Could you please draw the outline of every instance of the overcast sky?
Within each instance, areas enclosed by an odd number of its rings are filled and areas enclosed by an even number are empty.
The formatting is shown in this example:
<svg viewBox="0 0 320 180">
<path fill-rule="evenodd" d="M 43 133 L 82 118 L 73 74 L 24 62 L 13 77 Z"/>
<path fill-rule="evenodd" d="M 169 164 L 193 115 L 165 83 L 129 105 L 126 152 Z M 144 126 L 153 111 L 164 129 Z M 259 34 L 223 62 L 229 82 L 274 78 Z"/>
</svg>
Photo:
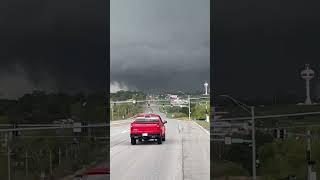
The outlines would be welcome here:
<svg viewBox="0 0 320 180">
<path fill-rule="evenodd" d="M 122 88 L 131 90 L 135 89 L 147 91 L 158 92 L 164 90 L 182 90 L 187 91 L 202 90 L 204 81 L 210 81 L 210 13 L 209 0 L 133 0 L 111 0 L 111 19 L 110 28 L 111 32 L 110 36 L 111 40 L 111 92 Z"/>
<path fill-rule="evenodd" d="M 231 94 L 238 97 L 241 96 L 245 97 L 256 96 L 262 97 L 271 96 L 279 92 L 283 92 L 303 97 L 298 101 L 302 101 L 305 94 L 305 83 L 300 77 L 300 72 L 304 67 L 304 63 L 310 63 L 312 67 L 317 73 L 318 78 L 320 70 L 320 20 L 320 1 L 276 0 L 265 0 L 261 1 L 249 0 L 218 0 L 214 2 L 213 17 L 213 22 L 214 26 L 213 31 L 214 55 L 213 73 L 215 82 L 214 89 L 217 94 Z M 320 98 L 320 85 L 316 78 L 311 82 L 312 90 L 312 96 Z"/>
<path fill-rule="evenodd" d="M 108 58 L 106 54 L 107 47 L 105 37 L 108 32 L 106 26 L 108 22 L 107 16 L 108 12 L 107 1 L 99 1 L 99 3 L 92 1 L 82 0 L 0 0 L 0 8 L 1 6 L 0 16 L 0 98 L 16 98 L 35 89 L 50 91 L 77 92 L 82 91 L 105 91 L 108 81 L 107 68 Z"/>
</svg>

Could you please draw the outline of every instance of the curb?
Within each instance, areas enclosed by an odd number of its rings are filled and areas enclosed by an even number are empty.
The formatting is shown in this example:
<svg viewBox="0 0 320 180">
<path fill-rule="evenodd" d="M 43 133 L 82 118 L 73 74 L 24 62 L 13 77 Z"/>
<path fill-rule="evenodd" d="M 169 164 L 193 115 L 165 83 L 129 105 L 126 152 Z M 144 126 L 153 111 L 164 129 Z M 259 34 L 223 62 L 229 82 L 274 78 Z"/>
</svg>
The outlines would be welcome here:
<svg viewBox="0 0 320 180">
<path fill-rule="evenodd" d="M 197 123 L 193 121 L 192 122 L 202 129 L 204 131 L 209 135 L 210 135 L 210 132 Z"/>
</svg>

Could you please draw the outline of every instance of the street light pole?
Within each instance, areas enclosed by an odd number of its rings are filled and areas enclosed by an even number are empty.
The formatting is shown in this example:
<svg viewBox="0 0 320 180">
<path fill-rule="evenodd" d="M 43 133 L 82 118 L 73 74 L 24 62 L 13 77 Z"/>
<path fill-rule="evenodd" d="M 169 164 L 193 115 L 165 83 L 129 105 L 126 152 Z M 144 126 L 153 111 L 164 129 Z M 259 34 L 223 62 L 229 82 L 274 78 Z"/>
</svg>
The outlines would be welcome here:
<svg viewBox="0 0 320 180">
<path fill-rule="evenodd" d="M 248 106 L 245 104 L 228 95 L 220 95 L 221 97 L 225 97 L 230 99 L 243 109 L 249 113 L 251 114 L 252 126 L 252 159 L 252 179 L 255 180 L 256 180 L 256 150 L 255 133 L 255 117 L 254 106 L 251 106 L 251 108 Z M 251 109 L 251 111 L 249 110 Z"/>
<path fill-rule="evenodd" d="M 190 103 L 191 105 L 190 100 L 190 95 L 188 95 L 188 100 L 189 106 L 188 104 L 188 109 L 189 113 L 188 111 L 189 117 L 189 121 L 191 118 L 191 112 Z"/>
<path fill-rule="evenodd" d="M 253 180 L 256 180 L 256 149 L 255 134 L 255 121 L 254 106 L 251 107 L 252 123 L 252 172 Z"/>
<path fill-rule="evenodd" d="M 27 150 L 25 154 L 26 158 L 25 156 L 26 160 L 25 158 L 26 164 L 25 169 L 26 173 L 25 171 L 26 176 L 28 176 L 28 153 Z"/>
<path fill-rule="evenodd" d="M 10 158 L 11 151 L 9 143 L 9 134 L 8 132 L 7 139 L 7 151 L 8 165 L 8 180 L 11 180 L 11 156 Z"/>
<path fill-rule="evenodd" d="M 52 162 L 52 153 L 50 149 L 49 154 L 50 168 L 50 174 L 52 177 L 53 173 Z"/>
<path fill-rule="evenodd" d="M 206 121 L 209 122 L 208 110 L 207 101 L 206 102 Z"/>
<path fill-rule="evenodd" d="M 307 155 L 308 161 L 311 161 L 311 134 L 309 129 L 307 132 Z M 309 163 L 311 162 L 307 162 L 308 166 L 307 165 L 308 173 L 307 180 L 311 180 L 312 168 L 311 164 Z"/>
</svg>

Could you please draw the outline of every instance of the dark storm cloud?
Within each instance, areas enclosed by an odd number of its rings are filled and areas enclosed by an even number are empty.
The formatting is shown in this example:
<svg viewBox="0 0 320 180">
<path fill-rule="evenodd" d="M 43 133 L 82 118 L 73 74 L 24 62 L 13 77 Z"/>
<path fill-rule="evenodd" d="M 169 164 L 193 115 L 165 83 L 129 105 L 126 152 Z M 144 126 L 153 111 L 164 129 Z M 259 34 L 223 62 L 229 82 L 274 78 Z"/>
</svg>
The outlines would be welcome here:
<svg viewBox="0 0 320 180">
<path fill-rule="evenodd" d="M 307 1 L 303 3 L 300 1 L 281 1 L 275 0 L 261 1 L 247 0 L 243 1 L 231 0 L 220 0 L 214 1 L 213 20 L 213 31 L 212 31 L 214 46 L 214 89 L 217 94 L 226 93 L 244 97 L 253 96 L 257 96 L 261 97 L 274 95 L 278 92 L 283 92 L 297 96 L 304 96 L 304 82 L 300 77 L 300 71 L 304 68 L 304 64 L 310 63 L 317 72 L 320 73 L 320 56 L 319 52 L 320 46 L 320 20 L 319 2 L 313 1 Z M 318 83 L 315 79 L 312 84 L 313 88 Z"/>
<path fill-rule="evenodd" d="M 209 23 L 210 17 L 209 0 L 163 0 L 159 1 L 139 0 L 111 0 L 111 32 L 110 36 L 111 40 L 111 81 L 122 83 L 130 89 L 138 89 L 147 91 L 158 92 L 162 90 L 183 90 L 187 91 L 203 89 L 203 84 L 205 80 L 209 81 L 210 68 L 209 51 L 210 46 Z"/>
<path fill-rule="evenodd" d="M 1 11 L 0 12 L 0 77 L 0 92 L 6 96 L 11 97 L 18 96 L 33 89 L 57 90 L 62 91 L 74 92 L 82 90 L 87 91 L 103 90 L 108 82 L 107 77 L 107 69 L 106 42 L 105 37 L 107 33 L 106 27 L 107 23 L 107 13 L 108 7 L 105 1 L 97 2 L 82 0 L 33 0 L 29 1 L 17 0 L 13 1 L 8 0 L 0 2 Z"/>
</svg>

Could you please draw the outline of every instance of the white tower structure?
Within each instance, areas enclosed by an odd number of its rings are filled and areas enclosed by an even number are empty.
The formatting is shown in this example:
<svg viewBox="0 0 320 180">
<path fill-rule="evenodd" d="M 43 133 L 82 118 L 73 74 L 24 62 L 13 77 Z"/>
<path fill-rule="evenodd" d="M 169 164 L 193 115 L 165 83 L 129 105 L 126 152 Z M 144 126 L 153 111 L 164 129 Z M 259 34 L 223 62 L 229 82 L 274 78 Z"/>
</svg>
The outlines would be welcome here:
<svg viewBox="0 0 320 180">
<path fill-rule="evenodd" d="M 205 90 L 205 94 L 203 95 L 208 95 L 208 83 L 206 81 L 204 84 Z"/>
<path fill-rule="evenodd" d="M 301 71 L 301 76 L 306 82 L 306 98 L 305 103 L 306 105 L 310 105 L 312 104 L 310 94 L 310 80 L 314 78 L 315 74 L 313 70 L 311 69 L 310 68 L 309 64 L 306 64 L 305 67 L 305 69 Z"/>
</svg>

